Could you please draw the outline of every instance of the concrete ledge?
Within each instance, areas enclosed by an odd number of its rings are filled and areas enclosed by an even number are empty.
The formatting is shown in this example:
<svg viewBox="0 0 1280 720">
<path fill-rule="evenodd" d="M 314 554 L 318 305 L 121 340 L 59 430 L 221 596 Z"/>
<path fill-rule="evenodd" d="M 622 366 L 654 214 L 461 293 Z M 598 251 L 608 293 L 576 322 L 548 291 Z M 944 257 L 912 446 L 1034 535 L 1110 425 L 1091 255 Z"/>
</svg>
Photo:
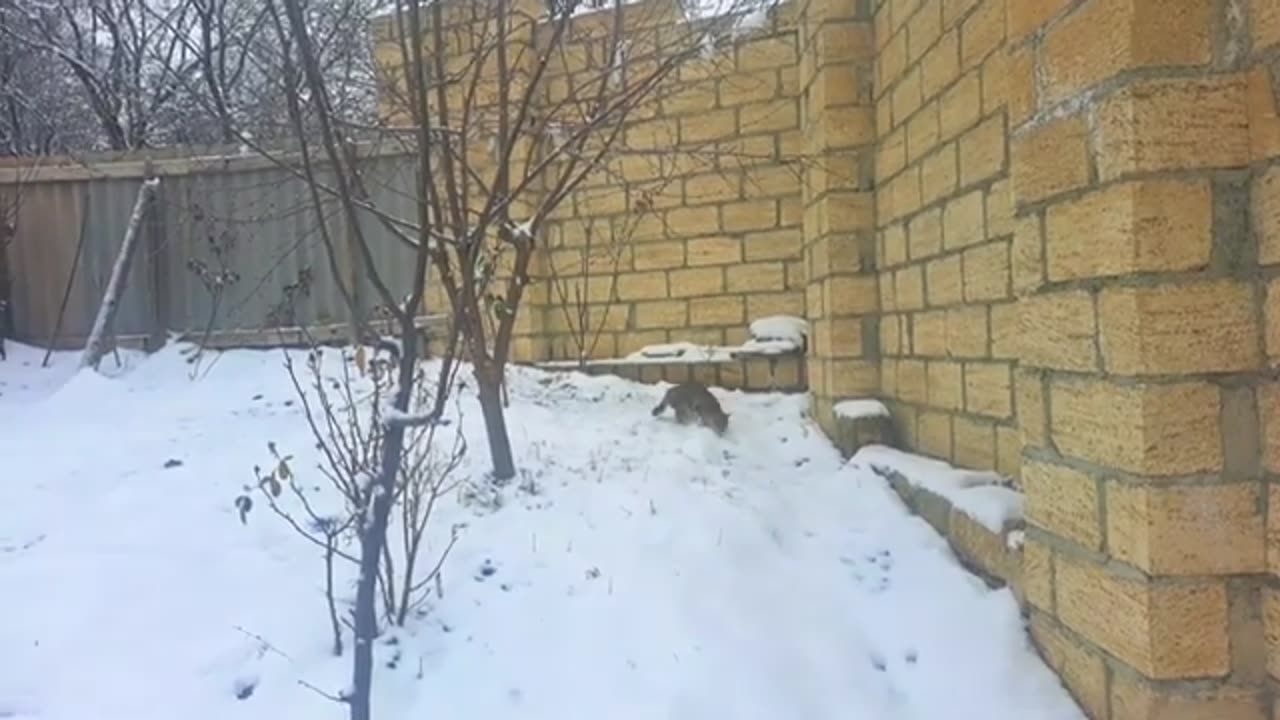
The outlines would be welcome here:
<svg viewBox="0 0 1280 720">
<path fill-rule="evenodd" d="M 1021 581 L 1023 522 L 1020 514 L 1004 519 L 998 532 L 991 527 L 992 519 L 963 506 L 957 506 L 957 498 L 965 498 L 966 494 L 1001 489 L 1005 494 L 1013 492 L 999 485 L 984 485 L 962 486 L 950 497 L 927 486 L 922 478 L 909 477 L 910 470 L 868 460 L 867 466 L 889 483 L 910 510 L 930 524 L 948 543 L 961 564 L 994 588 L 1009 586 L 1021 602 Z M 984 474 L 970 474 L 969 477 L 982 477 Z"/>
<path fill-rule="evenodd" d="M 561 361 L 531 364 L 536 368 L 558 371 L 577 371 L 592 375 L 611 375 L 645 383 L 697 381 L 709 386 L 753 391 L 802 392 L 807 389 L 803 357 L 795 354 L 766 357 L 749 357 L 740 359 L 699 362 L 674 358 L 669 361 L 650 359 L 629 362 L 625 359 L 615 359 L 591 361 L 581 364 Z"/>
</svg>

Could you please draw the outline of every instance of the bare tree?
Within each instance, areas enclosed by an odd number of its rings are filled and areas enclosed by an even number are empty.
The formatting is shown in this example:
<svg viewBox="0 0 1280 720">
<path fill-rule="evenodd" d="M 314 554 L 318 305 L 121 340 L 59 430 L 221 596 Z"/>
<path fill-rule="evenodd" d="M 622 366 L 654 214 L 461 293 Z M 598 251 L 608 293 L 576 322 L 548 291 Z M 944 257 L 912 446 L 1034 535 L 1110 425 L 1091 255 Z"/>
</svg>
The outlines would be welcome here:
<svg viewBox="0 0 1280 720">
<path fill-rule="evenodd" d="M 507 479 L 516 473 L 500 392 L 525 291 L 533 278 L 533 263 L 544 226 L 590 177 L 606 173 L 630 151 L 627 130 L 644 117 L 643 108 L 677 87 L 680 67 L 708 56 L 708 49 L 740 28 L 744 18 L 770 3 L 750 0 L 703 3 L 662 2 L 602 4 L 571 0 L 549 3 L 490 0 L 470 3 L 397 3 L 386 47 L 394 69 L 388 80 L 388 96 L 399 103 L 399 120 L 415 140 L 426 190 L 421 220 L 432 228 L 431 260 L 475 372 L 495 479 Z M 631 209 L 641 211 L 640 196 L 628 197 Z"/>
<path fill-rule="evenodd" d="M 198 145 L 234 142 L 241 131 L 263 141 L 293 134 L 283 93 L 300 91 L 298 84 L 283 86 L 282 48 L 269 27 L 267 6 L 259 0 L 0 0 L 0 151 L 19 156 L 100 149 L 128 150 L 177 144 Z M 308 20 L 314 30 L 316 58 L 330 85 L 335 107 L 346 117 L 371 122 L 376 96 L 368 19 L 385 0 L 310 0 L 307 4 Z"/>
</svg>

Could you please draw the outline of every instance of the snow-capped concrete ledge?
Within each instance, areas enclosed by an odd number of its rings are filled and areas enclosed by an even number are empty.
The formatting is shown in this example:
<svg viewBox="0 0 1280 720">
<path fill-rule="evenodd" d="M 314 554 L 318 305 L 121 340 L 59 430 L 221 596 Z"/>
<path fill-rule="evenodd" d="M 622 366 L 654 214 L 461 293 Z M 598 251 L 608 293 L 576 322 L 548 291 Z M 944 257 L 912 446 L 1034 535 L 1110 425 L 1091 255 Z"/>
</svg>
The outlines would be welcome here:
<svg viewBox="0 0 1280 720">
<path fill-rule="evenodd" d="M 871 469 L 876 474 L 886 479 L 907 506 L 945 537 L 961 562 L 994 587 L 1010 585 L 1017 594 L 1020 578 L 1024 496 L 1002 476 L 993 472 L 968 470 L 954 467 L 945 462 L 916 455 L 881 445 L 867 445 L 854 454 L 850 461 Z"/>
</svg>

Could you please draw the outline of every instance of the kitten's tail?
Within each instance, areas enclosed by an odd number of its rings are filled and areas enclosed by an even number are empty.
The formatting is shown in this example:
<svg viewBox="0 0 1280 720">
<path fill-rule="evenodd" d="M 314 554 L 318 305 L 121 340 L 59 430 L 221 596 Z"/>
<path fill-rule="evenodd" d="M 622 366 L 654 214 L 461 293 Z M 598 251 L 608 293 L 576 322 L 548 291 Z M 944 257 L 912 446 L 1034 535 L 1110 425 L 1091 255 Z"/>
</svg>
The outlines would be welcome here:
<svg viewBox="0 0 1280 720">
<path fill-rule="evenodd" d="M 665 398 L 655 407 L 654 407 L 651 413 L 655 417 L 661 414 L 667 407 L 667 402 Z"/>
</svg>

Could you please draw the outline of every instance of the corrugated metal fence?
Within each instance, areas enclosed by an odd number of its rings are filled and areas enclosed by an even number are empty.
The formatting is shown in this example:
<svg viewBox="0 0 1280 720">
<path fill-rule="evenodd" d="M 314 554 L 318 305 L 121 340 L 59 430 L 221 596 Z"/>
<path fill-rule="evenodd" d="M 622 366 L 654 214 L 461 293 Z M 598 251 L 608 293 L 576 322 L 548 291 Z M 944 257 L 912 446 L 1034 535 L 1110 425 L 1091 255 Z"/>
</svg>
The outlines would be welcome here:
<svg viewBox="0 0 1280 720">
<path fill-rule="evenodd" d="M 260 157 L 235 155 L 157 159 L 115 158 L 105 161 L 49 164 L 39 167 L 0 167 L 0 193 L 8 203 L 18 198 L 15 241 L 8 251 L 14 336 L 19 340 L 43 346 L 51 341 L 72 272 L 66 312 L 55 344 L 59 347 L 82 347 L 96 314 L 141 183 L 151 173 L 162 178 L 113 330 L 121 342 L 161 341 L 166 333 L 263 329 L 283 324 L 312 326 L 348 321 L 345 305 L 329 267 L 318 218 L 306 184 L 291 171 Z M 380 155 L 365 159 L 363 168 L 375 205 L 383 212 L 414 222 L 413 163 L 406 156 Z M 392 290 L 407 294 L 412 275 L 413 253 L 370 214 L 360 220 L 380 272 Z M 351 233 L 335 198 L 325 197 L 323 213 L 347 278 L 352 272 Z M 216 293 L 193 267 L 202 263 L 213 274 L 239 277 Z M 309 293 L 286 304 L 289 287 L 310 271 Z M 285 321 L 276 311 L 287 306 L 295 310 Z M 320 179 L 332 186 L 332 174 L 321 170 Z M 366 284 L 359 291 L 365 299 L 374 297 Z"/>
</svg>

